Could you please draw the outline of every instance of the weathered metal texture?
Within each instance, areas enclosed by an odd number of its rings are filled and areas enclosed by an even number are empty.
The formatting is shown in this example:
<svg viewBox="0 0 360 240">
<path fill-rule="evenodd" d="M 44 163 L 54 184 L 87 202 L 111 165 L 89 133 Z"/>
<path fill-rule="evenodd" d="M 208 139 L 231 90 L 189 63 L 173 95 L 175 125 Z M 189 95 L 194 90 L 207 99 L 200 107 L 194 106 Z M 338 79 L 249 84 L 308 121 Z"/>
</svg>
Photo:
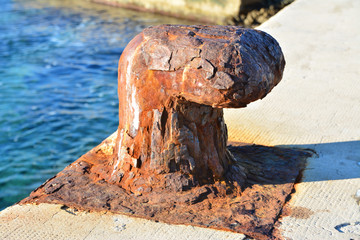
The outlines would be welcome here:
<svg viewBox="0 0 360 240">
<path fill-rule="evenodd" d="M 240 164 L 247 168 L 247 182 L 242 192 L 229 181 L 219 181 L 181 190 L 183 185 L 176 186 L 168 184 L 161 189 L 151 191 L 147 190 L 141 192 L 130 192 L 119 186 L 108 182 L 99 176 L 99 169 L 104 169 L 110 160 L 116 144 L 116 135 L 115 134 L 83 156 L 31 193 L 29 197 L 21 201 L 20 204 L 59 203 L 79 210 L 94 211 L 108 211 L 174 224 L 186 224 L 232 231 L 242 233 L 256 239 L 279 239 L 276 235 L 276 223 L 286 202 L 293 190 L 294 183 L 301 178 L 300 170 L 304 168 L 306 158 L 311 157 L 311 152 L 304 150 L 261 146 L 257 145 L 235 145 L 228 147 L 236 160 L 236 165 Z M 177 177 L 184 182 L 188 180 L 180 175 L 165 174 L 165 178 L 168 182 Z M 150 179 L 141 179 L 142 182 L 150 182 Z"/>
<path fill-rule="evenodd" d="M 227 129 L 224 121 L 222 107 L 245 107 L 248 103 L 264 97 L 281 80 L 285 62 L 279 45 L 273 38 L 264 32 L 232 26 L 179 26 L 163 25 L 146 29 L 132 40 L 126 48 L 119 61 L 119 126 L 117 134 L 79 159 L 31 194 L 23 203 L 57 202 L 87 210 L 108 210 L 171 223 L 189 224 L 238 231 L 260 239 L 271 235 L 274 224 L 287 196 L 291 193 L 294 182 L 308 154 L 300 151 L 268 150 L 261 148 L 260 155 L 236 148 L 227 149 Z M 274 156 L 280 158 L 273 163 Z"/>
<path fill-rule="evenodd" d="M 279 45 L 273 38 L 264 32 L 232 26 L 199 26 L 164 25 L 145 29 L 130 42 L 121 57 L 119 64 L 119 135 L 113 162 L 109 162 L 109 170 L 101 177 L 130 191 L 164 186 L 159 183 L 135 187 L 134 181 L 156 175 L 159 179 L 168 173 L 180 172 L 187 180 L 185 188 L 218 180 L 225 180 L 227 171 L 239 172 L 231 179 L 244 186 L 245 176 L 243 169 L 232 169 L 233 160 L 226 148 L 227 142 L 227 131 L 221 107 L 245 107 L 248 103 L 264 97 L 281 80 L 285 62 Z M 178 186 L 182 180 L 175 178 L 173 184 Z M 162 183 L 168 182 L 163 179 Z"/>
</svg>

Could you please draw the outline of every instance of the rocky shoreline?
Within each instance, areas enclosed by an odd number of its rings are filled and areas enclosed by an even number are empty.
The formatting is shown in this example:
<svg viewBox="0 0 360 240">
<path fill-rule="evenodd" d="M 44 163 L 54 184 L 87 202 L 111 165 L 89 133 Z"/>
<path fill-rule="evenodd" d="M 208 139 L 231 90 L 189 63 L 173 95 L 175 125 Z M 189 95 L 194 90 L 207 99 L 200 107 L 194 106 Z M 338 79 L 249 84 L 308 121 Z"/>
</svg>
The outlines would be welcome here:
<svg viewBox="0 0 360 240">
<path fill-rule="evenodd" d="M 182 0 L 173 1 L 169 2 L 164 0 L 149 0 L 145 1 L 137 0 L 90 0 L 95 3 L 102 4 L 144 12 L 150 12 L 154 13 L 208 24 L 227 25 L 235 25 L 253 28 L 264 22 L 274 15 L 283 8 L 293 2 L 295 0 L 244 0 L 240 1 L 232 0 L 218 1 L 212 0 L 204 1 Z"/>
<path fill-rule="evenodd" d="M 283 8 L 295 1 L 293 0 L 265 0 L 261 2 L 263 3 L 259 3 L 251 5 L 250 5 L 240 10 L 240 12 L 239 16 L 233 19 L 233 23 L 234 25 L 238 25 L 246 27 L 254 28 L 258 26 L 266 21 L 271 17 L 273 16 Z"/>
</svg>

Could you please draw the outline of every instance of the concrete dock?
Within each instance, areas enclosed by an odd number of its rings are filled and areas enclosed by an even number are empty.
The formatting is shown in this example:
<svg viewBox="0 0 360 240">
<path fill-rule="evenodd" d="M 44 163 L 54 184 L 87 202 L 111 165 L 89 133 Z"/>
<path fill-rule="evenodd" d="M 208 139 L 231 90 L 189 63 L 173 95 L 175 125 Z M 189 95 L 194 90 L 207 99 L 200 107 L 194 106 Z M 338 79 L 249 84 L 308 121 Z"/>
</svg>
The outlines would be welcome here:
<svg viewBox="0 0 360 240">
<path fill-rule="evenodd" d="M 296 190 L 286 208 L 289 214 L 280 219 L 279 228 L 284 239 L 304 240 L 331 239 L 360 239 L 360 68 L 360 1 L 327 0 L 297 0 L 258 28 L 267 32 L 277 39 L 283 50 L 287 64 L 282 82 L 263 100 L 250 104 L 247 108 L 225 110 L 225 118 L 229 132 L 229 140 L 275 146 L 285 146 L 311 149 L 317 153 L 309 160 L 301 183 L 296 184 Z M 245 235 L 209 229 L 179 225 L 172 225 L 103 212 L 99 213 L 77 212 L 60 205 L 50 204 L 38 205 L 14 205 L 0 212 L 0 239 L 162 239 L 245 239 Z"/>
</svg>

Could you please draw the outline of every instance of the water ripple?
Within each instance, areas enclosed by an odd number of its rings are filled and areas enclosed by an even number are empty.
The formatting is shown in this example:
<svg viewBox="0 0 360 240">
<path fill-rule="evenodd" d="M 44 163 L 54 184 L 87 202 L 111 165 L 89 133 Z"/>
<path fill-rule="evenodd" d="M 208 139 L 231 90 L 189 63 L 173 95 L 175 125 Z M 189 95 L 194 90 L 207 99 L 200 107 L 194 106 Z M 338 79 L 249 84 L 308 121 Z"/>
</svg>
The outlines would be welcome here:
<svg viewBox="0 0 360 240">
<path fill-rule="evenodd" d="M 145 13 L 139 13 L 92 4 L 85 1 L 23 0 L 1 0 L 0 14 L 0 93 L 0 210 L 27 196 L 32 190 L 99 143 L 117 129 L 118 120 L 117 97 L 117 66 L 118 60 L 127 43 L 146 26 L 163 23 L 180 23 L 182 21 Z"/>
</svg>

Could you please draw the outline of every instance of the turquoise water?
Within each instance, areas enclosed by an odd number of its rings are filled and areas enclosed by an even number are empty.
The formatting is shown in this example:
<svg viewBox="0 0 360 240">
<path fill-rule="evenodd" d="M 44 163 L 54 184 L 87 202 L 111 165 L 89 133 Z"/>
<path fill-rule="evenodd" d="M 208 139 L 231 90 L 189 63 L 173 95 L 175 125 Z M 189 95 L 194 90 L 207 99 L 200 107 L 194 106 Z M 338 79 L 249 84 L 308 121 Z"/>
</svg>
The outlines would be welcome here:
<svg viewBox="0 0 360 240">
<path fill-rule="evenodd" d="M 112 8 L 78 1 L 74 7 L 75 1 L 34 1 L 26 0 L 22 1 L 0 0 L 0 161 L 0 210 L 22 199 L 47 179 L 51 177 L 99 143 L 116 130 L 118 122 L 117 75 L 117 66 L 118 60 L 126 44 L 146 26 L 164 23 L 188 23 L 184 21 L 148 14 Z"/>
</svg>

